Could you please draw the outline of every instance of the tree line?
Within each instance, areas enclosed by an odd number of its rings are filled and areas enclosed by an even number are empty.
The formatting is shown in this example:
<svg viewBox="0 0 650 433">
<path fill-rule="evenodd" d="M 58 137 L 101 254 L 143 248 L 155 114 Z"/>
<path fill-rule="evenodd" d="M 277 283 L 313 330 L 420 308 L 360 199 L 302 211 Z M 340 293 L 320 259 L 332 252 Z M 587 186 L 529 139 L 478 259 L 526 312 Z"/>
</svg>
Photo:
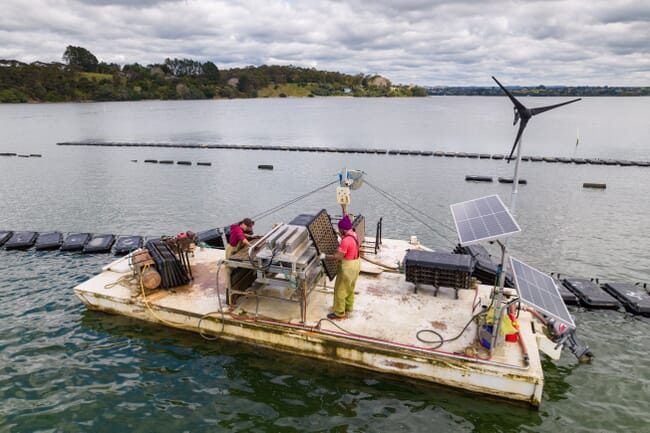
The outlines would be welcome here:
<svg viewBox="0 0 650 433">
<path fill-rule="evenodd" d="M 516 96 L 560 96 L 565 97 L 576 96 L 580 97 L 585 96 L 650 96 L 650 87 L 605 86 L 549 86 L 540 85 L 536 86 L 527 86 L 509 87 L 509 90 Z M 471 96 L 503 96 L 502 90 L 496 86 L 491 87 L 461 86 L 456 87 L 425 87 L 427 94 L 436 96 L 439 95 L 454 96 L 458 95 Z"/>
<path fill-rule="evenodd" d="M 14 60 L 0 60 L 0 102 L 12 103 L 33 102 L 127 101 L 153 99 L 163 100 L 229 98 L 252 98 L 266 96 L 426 96 L 425 88 L 417 86 L 394 85 L 383 77 L 359 74 L 353 75 L 292 66 L 253 66 L 220 70 L 212 61 L 202 62 L 190 59 L 167 59 L 159 64 L 141 65 L 137 63 L 120 66 L 114 63 L 99 62 L 95 55 L 83 47 L 68 46 L 62 56 L 63 63 L 56 62 L 48 63 L 41 62 L 25 63 Z"/>
</svg>

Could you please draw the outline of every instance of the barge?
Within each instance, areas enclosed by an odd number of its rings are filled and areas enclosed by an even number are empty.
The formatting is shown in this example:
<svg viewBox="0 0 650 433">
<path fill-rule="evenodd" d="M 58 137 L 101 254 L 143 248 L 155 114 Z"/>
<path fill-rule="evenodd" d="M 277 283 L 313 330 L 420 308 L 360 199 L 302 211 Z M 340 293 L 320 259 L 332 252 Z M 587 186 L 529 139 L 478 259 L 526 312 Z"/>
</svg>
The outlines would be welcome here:
<svg viewBox="0 0 650 433">
<path fill-rule="evenodd" d="M 165 264 L 142 249 L 109 263 L 99 274 L 73 288 L 76 296 L 91 310 L 126 316 L 200 334 L 207 339 L 223 339 L 390 375 L 411 381 L 431 382 L 488 396 L 526 403 L 537 408 L 541 403 L 544 380 L 540 352 L 559 359 L 562 344 L 550 339 L 544 316 L 524 306 L 518 313 L 518 333 L 514 339 L 506 338 L 494 330 L 494 336 L 485 336 L 491 308 L 512 305 L 519 300 L 517 290 L 482 284 L 471 276 L 474 263 L 470 256 L 435 253 L 418 243 L 414 236 L 409 240 L 381 239 L 380 235 L 366 238 L 363 216 L 355 217 L 355 228 L 363 241 L 361 272 L 356 284 L 354 309 L 345 320 L 328 320 L 332 304 L 335 266 L 320 258 L 320 253 L 338 241 L 329 216 L 324 209 L 317 216 L 301 215 L 289 224 L 279 224 L 250 247 L 226 258 L 224 250 L 209 247 L 184 236 L 146 244 L 152 252 L 163 249 L 186 278 L 175 285 L 164 281 L 170 272 Z M 163 276 L 153 283 L 146 278 L 153 267 Z"/>
</svg>

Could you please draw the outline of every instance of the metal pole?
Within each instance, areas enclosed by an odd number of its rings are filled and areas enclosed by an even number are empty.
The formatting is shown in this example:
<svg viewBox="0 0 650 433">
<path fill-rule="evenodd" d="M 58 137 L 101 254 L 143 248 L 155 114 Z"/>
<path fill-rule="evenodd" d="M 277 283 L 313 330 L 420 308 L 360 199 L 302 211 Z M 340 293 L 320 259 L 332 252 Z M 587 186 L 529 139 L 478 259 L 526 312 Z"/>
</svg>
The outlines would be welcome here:
<svg viewBox="0 0 650 433">
<path fill-rule="evenodd" d="M 490 346 L 490 355 L 492 354 L 497 342 L 498 334 L 501 328 L 500 324 L 503 317 L 501 303 L 503 297 L 503 293 L 505 281 L 505 266 L 506 262 L 505 258 L 506 254 L 506 245 L 497 240 L 498 245 L 501 247 L 502 254 L 500 268 L 501 270 L 499 276 L 498 286 L 495 290 L 493 301 L 493 310 L 494 316 L 493 321 L 492 340 Z"/>
<path fill-rule="evenodd" d="M 523 137 L 520 137 L 518 144 L 514 173 L 513 181 L 513 185 L 511 197 L 510 210 L 511 213 L 514 217 L 516 210 L 516 199 L 518 191 L 519 177 L 519 167 L 521 159 L 521 155 L 522 143 Z"/>
</svg>

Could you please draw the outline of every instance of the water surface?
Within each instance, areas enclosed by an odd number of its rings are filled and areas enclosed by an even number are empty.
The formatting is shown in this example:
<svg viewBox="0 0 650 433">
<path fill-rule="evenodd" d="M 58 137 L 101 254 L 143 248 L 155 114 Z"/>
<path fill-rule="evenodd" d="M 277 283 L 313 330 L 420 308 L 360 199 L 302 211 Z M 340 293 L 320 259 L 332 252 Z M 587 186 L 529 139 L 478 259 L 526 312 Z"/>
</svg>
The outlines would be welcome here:
<svg viewBox="0 0 650 433">
<path fill-rule="evenodd" d="M 649 321 L 617 312 L 573 310 L 581 338 L 597 356 L 591 365 L 579 365 L 567 351 L 561 361 L 544 361 L 547 379 L 540 411 L 430 385 L 404 383 L 382 376 L 229 343 L 204 341 L 200 336 L 86 310 L 70 289 L 96 273 L 111 257 L 104 255 L 0 251 L 0 399 L 0 430 L 5 431 L 154 431 L 427 431 L 534 431 L 643 431 L 650 423 L 647 407 L 650 385 L 650 368 L 645 360 L 650 339 Z M 441 251 L 450 251 L 456 242 L 448 205 L 496 192 L 508 204 L 512 193 L 510 185 L 465 183 L 465 174 L 512 176 L 512 166 L 502 161 L 435 157 L 197 149 L 69 147 L 55 145 L 58 141 L 95 140 L 103 141 L 353 147 L 507 153 L 515 136 L 510 105 L 506 98 L 438 97 L 417 99 L 369 99 L 335 98 L 22 105 L 0 105 L 0 152 L 41 153 L 43 158 L 0 157 L 0 230 L 21 230 L 156 235 L 224 226 L 245 216 L 255 215 L 334 180 L 341 167 L 364 169 L 368 183 L 352 195 L 352 209 L 366 215 L 368 231 L 383 216 L 385 237 L 413 236 Z M 521 170 L 528 183 L 519 189 L 516 218 L 524 230 L 508 242 L 510 254 L 543 271 L 611 280 L 649 282 L 650 260 L 648 255 L 650 168 L 589 166 L 523 162 Z M 649 98 L 586 98 L 579 103 L 535 117 L 526 132 L 523 154 L 650 160 Z M 338 211 L 331 187 L 258 221 L 258 233 L 304 212 Z M 143 164 L 144 158 L 213 162 L 211 167 Z M 532 107 L 562 101 L 556 98 L 528 98 L 524 102 Z M 606 182 L 607 190 L 583 190 L 582 182 Z M 372 187 L 379 187 L 409 205 L 389 201 Z M 274 164 L 274 171 L 257 171 L 257 164 Z M 576 150 L 576 129 L 581 139 Z"/>
</svg>

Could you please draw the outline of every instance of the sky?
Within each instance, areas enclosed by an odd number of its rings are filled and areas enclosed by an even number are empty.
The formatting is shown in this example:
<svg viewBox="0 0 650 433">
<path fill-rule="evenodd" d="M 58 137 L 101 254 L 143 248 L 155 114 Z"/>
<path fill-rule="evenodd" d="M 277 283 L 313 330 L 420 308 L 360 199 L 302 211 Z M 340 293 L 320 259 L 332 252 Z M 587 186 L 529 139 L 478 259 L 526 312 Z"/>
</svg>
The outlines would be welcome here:
<svg viewBox="0 0 650 433">
<path fill-rule="evenodd" d="M 535 85 L 650 86 L 650 0 L 581 0 L 559 1 L 465 0 L 184 0 L 178 1 L 137 0 L 1 0 L 0 5 L 0 60 L 60 62 L 67 45 L 85 47 L 101 61 L 123 65 L 163 63 L 166 58 L 185 58 L 203 62 L 212 60 L 221 70 L 235 67 L 269 65 L 291 65 L 352 74 L 380 74 L 395 83 L 428 86 L 493 86 L 492 75 L 508 85 Z"/>
</svg>

